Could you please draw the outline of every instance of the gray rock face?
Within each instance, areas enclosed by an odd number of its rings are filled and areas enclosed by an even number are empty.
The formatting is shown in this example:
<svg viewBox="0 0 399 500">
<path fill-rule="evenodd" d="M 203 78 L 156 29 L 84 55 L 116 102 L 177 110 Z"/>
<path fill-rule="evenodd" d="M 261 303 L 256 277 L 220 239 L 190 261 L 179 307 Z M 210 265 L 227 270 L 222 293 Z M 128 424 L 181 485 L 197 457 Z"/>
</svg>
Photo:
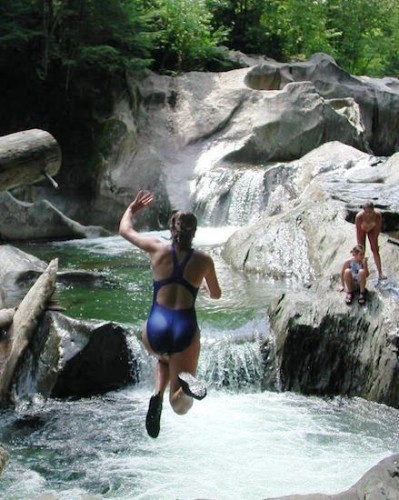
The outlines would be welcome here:
<svg viewBox="0 0 399 500">
<path fill-rule="evenodd" d="M 281 389 L 316 395 L 336 395 L 359 396 L 367 399 L 399 408 L 399 303 L 393 299 L 381 299 L 377 291 L 369 291 L 366 306 L 361 306 L 356 303 L 349 307 L 344 303 L 343 294 L 338 294 L 335 286 L 316 285 L 308 291 L 287 293 L 270 306 L 270 320 L 271 326 L 276 335 L 276 355 L 280 373 Z"/>
<path fill-rule="evenodd" d="M 128 184 L 133 194 L 140 185 L 157 190 L 160 180 L 165 187 L 171 205 L 187 208 L 190 198 L 190 179 L 217 164 L 226 162 L 233 165 L 275 161 L 287 161 L 299 158 L 325 142 L 336 140 L 352 145 L 361 150 L 369 150 L 358 108 L 353 100 L 341 101 L 342 108 L 349 109 L 346 116 L 338 106 L 321 97 L 311 82 L 292 83 L 281 90 L 261 91 L 249 88 L 244 79 L 250 70 L 246 68 L 219 74 L 191 73 L 177 78 L 163 77 L 151 74 L 138 83 L 143 99 L 143 117 L 139 127 L 144 141 L 138 135 L 135 153 L 126 161 L 126 155 L 119 151 L 118 157 L 124 157 L 123 162 L 111 159 L 99 186 L 103 195 L 110 191 L 124 195 Z M 132 81 L 131 85 L 137 85 L 137 81 Z M 127 138 L 125 144 L 132 144 Z"/>
<path fill-rule="evenodd" d="M 237 231 L 228 241 L 223 251 L 224 258 L 232 265 L 247 272 L 292 279 L 304 285 L 315 279 L 327 279 L 338 274 L 352 247 L 356 244 L 354 216 L 364 202 L 371 199 L 383 211 L 384 231 L 395 231 L 399 220 L 399 201 L 397 188 L 399 167 L 399 154 L 378 162 L 371 156 L 337 142 L 326 144 L 306 155 L 298 161 L 286 166 L 284 182 L 276 190 L 279 196 L 277 201 L 270 195 L 269 202 L 262 216 L 256 222 Z M 397 247 L 388 242 L 388 236 L 381 233 L 380 242 L 383 266 L 393 274 L 397 266 Z M 371 278 L 374 276 L 374 264 L 370 257 Z"/>
<path fill-rule="evenodd" d="M 129 95 L 140 96 L 132 106 L 123 95 L 115 101 L 114 112 L 110 121 L 119 134 L 117 139 L 113 136 L 112 154 L 104 160 L 98 181 L 95 199 L 86 214 L 85 223 L 100 223 L 114 231 L 124 208 L 140 188 L 153 190 L 157 202 L 157 209 L 147 211 L 145 216 L 138 218 L 138 225 L 162 226 L 173 208 L 190 209 L 198 203 L 196 190 L 202 176 L 218 168 L 225 168 L 234 173 L 239 168 L 257 167 L 266 170 L 272 162 L 289 162 L 300 159 L 323 144 L 337 141 L 355 148 L 360 151 L 377 155 L 391 155 L 399 149 L 397 133 L 399 116 L 399 85 L 395 79 L 371 79 L 351 76 L 337 66 L 332 58 L 324 54 L 319 54 L 302 63 L 281 64 L 271 60 L 248 60 L 252 66 L 222 73 L 205 73 L 193 72 L 177 77 L 161 76 L 148 72 L 142 77 L 131 75 L 127 83 L 130 90 Z M 52 202 L 71 217 L 78 213 L 75 202 L 68 201 L 60 189 L 59 193 L 51 192 Z M 41 187 L 40 196 L 45 196 L 45 191 Z"/>
<path fill-rule="evenodd" d="M 304 63 L 281 64 L 274 61 L 253 61 L 253 66 L 223 73 L 191 73 L 175 78 L 150 74 L 140 80 L 132 78 L 129 85 L 143 96 L 139 115 L 130 115 L 122 100 L 116 104 L 115 117 L 126 123 L 125 134 L 113 156 L 106 164 L 99 184 L 98 205 L 103 205 L 102 198 L 110 205 L 122 202 L 126 204 L 139 187 L 153 189 L 166 208 L 168 203 L 174 208 L 189 208 L 195 195 L 195 182 L 204 173 L 222 166 L 233 169 L 243 166 L 259 165 L 263 169 L 268 162 L 286 162 L 300 159 L 306 154 L 326 143 L 338 141 L 367 153 L 390 155 L 399 149 L 396 131 L 398 127 L 399 85 L 393 81 L 352 77 L 340 68 L 330 56 L 319 54 Z"/>
</svg>

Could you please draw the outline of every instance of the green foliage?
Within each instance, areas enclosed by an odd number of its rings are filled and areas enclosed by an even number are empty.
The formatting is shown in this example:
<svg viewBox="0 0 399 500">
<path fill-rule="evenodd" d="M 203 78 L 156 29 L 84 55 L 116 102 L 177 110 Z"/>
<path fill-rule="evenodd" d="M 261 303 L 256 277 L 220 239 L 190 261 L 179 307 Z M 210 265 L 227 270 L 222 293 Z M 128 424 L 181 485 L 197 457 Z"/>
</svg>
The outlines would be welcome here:
<svg viewBox="0 0 399 500">
<path fill-rule="evenodd" d="M 277 35 L 281 41 L 281 59 L 285 60 L 290 58 L 305 59 L 310 55 L 316 52 L 324 52 L 331 53 L 331 47 L 329 39 L 332 34 L 326 28 L 326 24 L 325 12 L 326 2 L 303 0 L 270 0 L 268 12 L 263 15 L 260 22 L 268 29 L 269 33 Z"/>
<path fill-rule="evenodd" d="M 202 0 L 158 0 L 154 4 L 157 14 L 157 29 L 161 33 L 158 54 L 160 69 L 165 69 L 181 71 L 198 70 L 204 69 L 211 59 L 220 57 L 221 53 L 217 46 L 226 38 L 228 30 L 224 28 L 214 28 L 212 15 Z"/>
<path fill-rule="evenodd" d="M 333 47 L 338 62 L 350 72 L 357 74 L 367 74 L 381 77 L 389 66 L 389 61 L 392 61 L 392 54 L 397 54 L 399 49 L 398 38 L 399 4 L 394 0 L 328 0 L 328 22 L 330 27 L 337 35 L 333 41 Z M 397 65 L 396 72 L 399 69 Z"/>
<path fill-rule="evenodd" d="M 141 67 L 150 63 L 148 59 L 152 45 L 152 39 L 145 18 L 140 11 L 133 9 L 133 3 L 125 0 L 2 0 L 0 11 L 0 59 L 4 64 L 10 59 L 24 66 L 27 61 L 30 67 L 34 65 L 37 76 L 45 81 L 53 70 L 64 75 L 66 87 L 70 84 L 74 72 L 92 70 L 112 75 L 131 67 Z"/>
<path fill-rule="evenodd" d="M 350 73 L 380 76 L 388 72 L 394 74 L 398 74 L 399 44 L 399 2 L 395 0 L 207 0 L 207 6 L 213 14 L 217 26 L 231 26 L 231 35 L 228 41 L 229 48 L 250 53 L 262 54 L 283 61 L 295 59 L 306 59 L 315 52 L 326 52 L 333 56 Z"/>
<path fill-rule="evenodd" d="M 206 0 L 206 4 L 213 15 L 217 26 L 223 26 L 229 29 L 229 38 L 228 43 L 229 47 L 238 50 L 248 53 L 264 53 L 265 44 L 270 46 L 265 27 L 261 21 L 262 17 L 269 9 L 269 2 L 266 0 Z"/>
</svg>

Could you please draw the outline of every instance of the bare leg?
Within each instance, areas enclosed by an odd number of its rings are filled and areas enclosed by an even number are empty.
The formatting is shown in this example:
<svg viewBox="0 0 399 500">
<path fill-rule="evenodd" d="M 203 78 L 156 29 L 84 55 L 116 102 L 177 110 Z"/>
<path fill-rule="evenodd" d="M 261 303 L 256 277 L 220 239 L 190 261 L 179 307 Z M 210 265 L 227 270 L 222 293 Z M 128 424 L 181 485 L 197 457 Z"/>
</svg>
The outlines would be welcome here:
<svg viewBox="0 0 399 500">
<path fill-rule="evenodd" d="M 360 226 L 356 226 L 356 230 L 357 242 L 358 245 L 362 245 L 365 251 L 366 238 L 366 234 Z"/>
<path fill-rule="evenodd" d="M 146 326 L 144 326 L 142 334 L 142 339 L 145 346 L 148 352 L 158 358 L 158 363 L 154 366 L 155 388 L 155 394 L 159 393 L 163 396 L 166 388 L 169 383 L 169 356 L 161 356 L 156 353 L 152 350 L 150 345 L 148 341 L 147 335 Z"/>
<path fill-rule="evenodd" d="M 374 261 L 377 268 L 378 274 L 379 279 L 383 280 L 388 278 L 383 274 L 382 269 L 380 254 L 379 255 L 378 235 L 379 233 L 374 230 L 372 230 L 368 233 L 368 237 L 370 244 L 371 250 L 373 254 Z"/>
<path fill-rule="evenodd" d="M 158 359 L 158 363 L 156 364 L 154 369 L 155 375 L 155 393 L 161 393 L 162 397 L 169 383 L 169 361 L 167 356 L 160 356 Z"/>
<path fill-rule="evenodd" d="M 198 364 L 198 360 L 200 352 L 200 334 L 197 332 L 190 346 L 184 352 L 172 354 L 169 361 L 170 379 L 170 402 L 173 409 L 176 413 L 182 415 L 188 412 L 193 404 L 193 399 L 184 393 L 178 380 L 179 373 L 184 372 L 188 372 L 195 375 Z"/>
<path fill-rule="evenodd" d="M 163 398 L 164 392 L 169 382 L 169 356 L 158 356 L 158 362 L 155 367 L 154 371 L 155 379 L 155 394 L 150 398 L 149 405 L 146 417 L 146 428 L 149 435 L 153 438 L 157 438 L 160 431 L 160 424 L 163 402 Z M 151 348 L 148 341 L 146 327 L 144 327 L 142 336 L 143 342 L 150 354 L 156 355 Z"/>
<path fill-rule="evenodd" d="M 344 284 L 345 292 L 348 293 L 352 293 L 354 288 L 354 283 L 352 273 L 350 269 L 346 269 L 344 273 L 343 280 L 344 278 Z"/>
<path fill-rule="evenodd" d="M 359 270 L 359 281 L 360 293 L 365 293 L 366 287 L 366 274 L 363 268 L 362 270 Z"/>
<path fill-rule="evenodd" d="M 344 273 L 343 279 L 344 283 L 344 287 L 346 294 L 345 301 L 347 305 L 351 304 L 353 300 L 353 296 L 354 284 L 352 273 L 350 269 L 346 269 Z"/>
</svg>

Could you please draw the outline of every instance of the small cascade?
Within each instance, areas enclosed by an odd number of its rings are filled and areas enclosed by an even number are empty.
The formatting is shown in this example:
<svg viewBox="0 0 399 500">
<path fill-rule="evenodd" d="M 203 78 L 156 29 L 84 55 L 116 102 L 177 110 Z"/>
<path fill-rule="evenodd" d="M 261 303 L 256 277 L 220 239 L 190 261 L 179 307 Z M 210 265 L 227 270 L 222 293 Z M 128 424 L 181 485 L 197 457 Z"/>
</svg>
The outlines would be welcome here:
<svg viewBox="0 0 399 500">
<path fill-rule="evenodd" d="M 198 369 L 198 376 L 205 381 L 211 387 L 217 389 L 226 389 L 230 392 L 236 393 L 249 390 L 257 392 L 261 391 L 265 373 L 267 369 L 262 352 L 262 345 L 269 334 L 264 328 L 268 326 L 264 316 L 251 320 L 235 330 L 213 332 L 206 329 L 202 336 L 202 348 L 200 361 Z"/>
<path fill-rule="evenodd" d="M 258 168 L 238 168 L 234 169 L 218 168 L 205 172 L 193 181 L 192 187 L 194 211 L 198 214 L 202 224 L 218 226 L 223 225 L 243 225 L 256 219 L 266 207 L 268 195 L 264 185 L 265 170 Z"/>
<path fill-rule="evenodd" d="M 241 392 L 247 390 L 256 391 L 260 391 L 263 377 L 264 367 L 263 359 L 261 353 L 259 338 L 251 341 L 237 342 L 231 337 L 226 336 L 219 339 L 211 345 L 205 345 L 203 348 L 203 362 L 199 365 L 198 377 L 206 381 L 211 387 L 218 389 L 227 389 L 232 392 Z"/>
<path fill-rule="evenodd" d="M 227 390 L 232 393 L 245 392 L 261 392 L 266 370 L 276 370 L 272 359 L 266 364 L 274 366 L 266 366 L 262 351 L 262 347 L 268 334 L 264 331 L 267 324 L 266 318 L 262 317 L 250 321 L 238 329 L 220 332 L 205 328 L 202 334 L 200 359 L 197 374 L 200 379 L 205 381 L 210 388 Z M 129 342 L 129 347 L 137 364 L 138 378 L 143 386 L 153 386 L 153 367 L 156 362 L 154 358 L 147 353 L 143 345 L 136 337 L 132 336 Z M 270 337 L 271 343 L 275 341 Z"/>
</svg>

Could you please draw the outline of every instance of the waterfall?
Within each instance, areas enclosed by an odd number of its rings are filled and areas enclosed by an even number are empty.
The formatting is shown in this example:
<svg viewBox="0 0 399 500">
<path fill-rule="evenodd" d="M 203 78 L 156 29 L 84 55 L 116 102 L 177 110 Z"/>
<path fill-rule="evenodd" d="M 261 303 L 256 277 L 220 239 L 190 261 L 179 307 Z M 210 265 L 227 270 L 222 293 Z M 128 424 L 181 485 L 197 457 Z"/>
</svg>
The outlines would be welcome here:
<svg viewBox="0 0 399 500">
<path fill-rule="evenodd" d="M 204 173 L 195 179 L 192 184 L 194 210 L 198 215 L 203 225 L 212 225 L 216 226 L 231 225 L 236 226 L 248 223 L 256 219 L 266 207 L 267 199 L 264 184 L 265 171 L 260 168 L 240 168 L 236 169 L 218 168 Z"/>
<path fill-rule="evenodd" d="M 295 191 L 292 186 L 292 177 L 297 169 L 297 163 L 291 162 L 290 164 L 278 163 L 261 164 L 255 167 L 244 165 L 237 166 L 228 164 L 209 169 L 199 174 L 191 183 L 190 189 L 193 206 L 201 221 L 201 225 L 212 226 L 238 226 L 248 224 L 255 221 L 263 212 L 267 211 L 271 214 L 281 211 L 283 205 L 296 196 Z"/>
</svg>

